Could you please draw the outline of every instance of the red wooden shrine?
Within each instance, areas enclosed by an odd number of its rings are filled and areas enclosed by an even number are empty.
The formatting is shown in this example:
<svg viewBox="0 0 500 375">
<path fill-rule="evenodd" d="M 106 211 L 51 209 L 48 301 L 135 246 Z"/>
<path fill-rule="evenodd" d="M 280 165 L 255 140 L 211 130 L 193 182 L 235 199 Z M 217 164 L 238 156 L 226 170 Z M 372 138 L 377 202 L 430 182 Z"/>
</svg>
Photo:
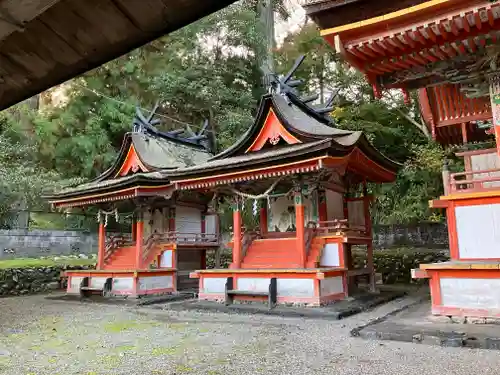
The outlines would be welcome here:
<svg viewBox="0 0 500 375">
<path fill-rule="evenodd" d="M 500 163 L 498 154 L 500 150 L 500 95 L 499 60 L 500 4 L 486 0 L 382 0 L 378 1 L 358 0 L 347 1 L 329 0 L 323 1 L 310 1 L 304 6 L 308 14 L 320 26 L 322 35 L 350 65 L 362 72 L 372 85 L 376 96 L 381 97 L 384 90 L 400 89 L 407 98 L 409 90 L 417 90 L 421 113 L 434 139 L 444 145 L 485 141 L 495 134 L 497 147 L 465 151 L 456 155 L 464 158 L 465 172 L 451 174 L 445 166 L 443 171 L 444 195 L 431 203 L 432 207 L 446 209 L 449 233 L 451 262 L 421 265 L 419 270 L 414 270 L 414 277 L 429 278 L 432 298 L 432 313 L 439 315 L 456 315 L 476 317 L 500 317 L 500 264 L 498 228 L 500 224 Z"/>
</svg>

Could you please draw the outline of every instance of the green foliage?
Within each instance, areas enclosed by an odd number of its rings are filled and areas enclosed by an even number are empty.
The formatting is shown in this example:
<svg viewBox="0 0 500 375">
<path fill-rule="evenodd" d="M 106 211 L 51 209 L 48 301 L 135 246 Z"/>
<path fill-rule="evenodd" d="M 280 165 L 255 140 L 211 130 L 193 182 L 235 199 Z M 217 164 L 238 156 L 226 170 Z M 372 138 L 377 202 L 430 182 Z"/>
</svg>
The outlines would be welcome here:
<svg viewBox="0 0 500 375">
<path fill-rule="evenodd" d="M 21 131 L 19 118 L 6 111 L 1 114 L 0 121 L 0 222 L 3 222 L 10 211 L 25 207 L 40 208 L 46 205 L 41 196 L 44 189 L 58 186 L 63 182 L 60 177 L 55 171 L 43 168 L 40 164 L 37 157 L 37 138 Z"/>
<path fill-rule="evenodd" d="M 191 129 L 197 132 L 205 119 L 209 118 L 219 151 L 231 145 L 244 133 L 252 121 L 259 98 L 263 92 L 260 67 L 266 58 L 265 28 L 258 13 L 262 0 L 245 0 L 153 42 L 71 81 L 69 87 L 67 104 L 41 113 L 23 111 L 24 121 L 14 121 L 11 114 L 5 114 L 0 123 L 0 143 L 1 211 L 21 201 L 32 207 L 41 204 L 41 189 L 54 186 L 54 181 L 77 177 L 88 179 L 99 175 L 114 161 L 125 132 L 130 131 L 136 104 L 150 110 L 159 99 L 162 130 L 183 127 L 185 123 L 194 124 Z M 295 74 L 304 81 L 303 94 L 319 93 L 318 104 L 324 104 L 332 93 L 336 93 L 333 116 L 339 128 L 363 131 L 374 145 L 388 157 L 403 164 L 396 183 L 370 187 L 379 197 L 373 209 L 376 223 L 403 223 L 418 220 L 439 220 L 428 208 L 428 200 L 441 194 L 441 163 L 445 152 L 427 138 L 414 100 L 412 106 L 406 106 L 397 92 L 382 100 L 375 100 L 365 77 L 338 60 L 332 49 L 319 35 L 314 24 L 305 24 L 300 30 L 289 35 L 275 53 L 278 73 L 286 72 L 300 54 L 306 54 L 307 58 Z M 288 16 L 284 0 L 273 4 L 283 19 Z M 245 222 L 252 223 L 253 214 L 249 206 L 245 211 Z M 227 222 L 231 222 L 230 213 L 227 209 Z"/>
</svg>

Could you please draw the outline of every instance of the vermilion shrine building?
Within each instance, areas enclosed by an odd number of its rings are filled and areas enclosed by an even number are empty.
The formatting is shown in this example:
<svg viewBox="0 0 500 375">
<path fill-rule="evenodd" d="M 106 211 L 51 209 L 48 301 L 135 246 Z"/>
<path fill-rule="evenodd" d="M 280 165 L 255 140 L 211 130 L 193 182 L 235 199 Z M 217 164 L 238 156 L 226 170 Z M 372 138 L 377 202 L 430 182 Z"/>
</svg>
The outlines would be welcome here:
<svg viewBox="0 0 500 375">
<path fill-rule="evenodd" d="M 170 170 L 202 163 L 211 158 L 206 136 L 193 134 L 183 138 L 182 130 L 166 133 L 158 132 L 154 126 L 158 121 L 153 120 L 154 112 L 146 119 L 138 110 L 132 132 L 125 135 L 121 149 L 115 163 L 95 180 L 78 186 L 65 189 L 47 198 L 54 207 L 62 209 L 93 206 L 99 209 L 99 228 L 97 269 L 90 271 L 68 271 L 68 293 L 89 294 L 96 292 L 107 294 L 136 296 L 172 292 L 193 287 L 188 274 L 193 270 L 205 267 L 206 251 L 219 248 L 218 223 L 217 217 L 207 212 L 208 197 L 201 195 L 178 191 L 165 175 Z M 106 222 L 119 219 L 125 215 L 133 215 L 133 224 L 128 233 L 106 233 Z"/>
<path fill-rule="evenodd" d="M 444 195 L 431 203 L 432 207 L 446 209 L 449 232 L 451 261 L 437 264 L 424 264 L 414 271 L 414 277 L 429 278 L 432 298 L 432 313 L 439 315 L 455 315 L 477 317 L 500 317 L 500 238 L 498 234 L 500 207 L 500 165 L 499 161 L 500 143 L 500 92 L 499 61 L 500 3 L 483 0 L 352 0 L 348 1 L 332 0 L 312 1 L 304 5 L 308 15 L 320 26 L 322 35 L 350 65 L 363 73 L 379 98 L 384 90 L 401 89 L 407 100 L 409 90 L 417 90 L 422 115 L 434 139 L 444 145 L 467 143 L 486 140 L 495 134 L 497 147 L 458 153 L 464 158 L 465 172 L 453 173 L 444 170 Z"/>
<path fill-rule="evenodd" d="M 290 74 L 276 83 L 273 92 L 262 97 L 253 125 L 234 145 L 216 156 L 211 156 L 204 147 L 202 134 L 181 139 L 178 132 L 160 133 L 152 125 L 152 116 L 146 120 L 140 113 L 133 133 L 126 135 L 122 149 L 116 163 L 95 181 L 62 191 L 48 199 L 57 207 L 100 205 L 102 217 L 121 210 L 135 211 L 135 222 L 130 235 L 106 239 L 104 219 L 100 224 L 98 264 L 97 271 L 69 271 L 68 293 L 102 292 L 112 294 L 139 295 L 180 291 L 182 277 L 191 272 L 192 280 L 198 283 L 199 298 L 210 300 L 266 300 L 271 304 L 290 302 L 317 305 L 344 298 L 355 291 L 358 277 L 368 278 L 370 289 L 375 290 L 371 223 L 369 209 L 372 198 L 368 193 L 367 184 L 394 181 L 398 165 L 380 154 L 361 133 L 337 129 L 327 114 L 333 107 L 317 108 L 310 104 L 315 98 L 300 98 Z M 231 207 L 233 211 L 232 260 L 229 268 L 205 269 L 206 250 L 219 248 L 218 213 Z M 353 245 L 366 252 L 367 262 L 363 268 L 354 269 L 351 252 Z M 257 224 L 255 228 L 243 224 L 242 213 L 245 207 L 253 211 Z"/>
</svg>

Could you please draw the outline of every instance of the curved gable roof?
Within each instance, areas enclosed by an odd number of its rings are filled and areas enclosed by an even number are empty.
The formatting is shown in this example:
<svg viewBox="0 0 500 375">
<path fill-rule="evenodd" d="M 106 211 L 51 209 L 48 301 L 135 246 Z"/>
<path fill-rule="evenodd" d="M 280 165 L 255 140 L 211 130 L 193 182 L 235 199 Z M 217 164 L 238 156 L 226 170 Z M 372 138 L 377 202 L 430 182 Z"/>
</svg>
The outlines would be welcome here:
<svg viewBox="0 0 500 375">
<path fill-rule="evenodd" d="M 301 102 L 299 98 L 293 94 L 268 94 L 262 97 L 254 123 L 240 138 L 234 145 L 210 159 L 209 162 L 252 153 L 247 151 L 255 141 L 266 124 L 266 120 L 271 108 L 283 127 L 302 143 L 310 143 L 320 140 L 328 139 L 332 141 L 331 147 L 338 150 L 347 151 L 357 148 L 369 157 L 384 167 L 395 171 L 400 168 L 400 164 L 388 159 L 373 146 L 361 131 L 349 131 L 333 127 L 333 122 L 326 117 L 317 114 L 308 105 Z"/>
</svg>

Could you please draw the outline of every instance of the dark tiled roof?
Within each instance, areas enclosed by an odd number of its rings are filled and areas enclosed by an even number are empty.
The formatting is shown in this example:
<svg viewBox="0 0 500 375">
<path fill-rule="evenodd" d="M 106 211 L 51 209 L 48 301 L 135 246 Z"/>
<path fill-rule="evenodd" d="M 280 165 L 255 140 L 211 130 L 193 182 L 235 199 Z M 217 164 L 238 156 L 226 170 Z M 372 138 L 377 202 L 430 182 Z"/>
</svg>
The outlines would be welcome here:
<svg viewBox="0 0 500 375">
<path fill-rule="evenodd" d="M 249 153 L 228 158 L 212 160 L 206 163 L 191 167 L 182 168 L 162 173 L 167 178 L 172 178 L 185 175 L 193 174 L 199 172 L 207 172 L 220 169 L 224 169 L 256 164 L 265 161 L 285 160 L 292 156 L 298 156 L 302 155 L 323 149 L 329 149 L 332 140 L 324 139 L 313 142 L 296 144 L 278 147 L 262 151 Z"/>
<path fill-rule="evenodd" d="M 74 195 L 75 193 L 86 192 L 91 192 L 97 190 L 102 190 L 122 186 L 130 185 L 136 182 L 145 181 L 162 181 L 164 175 L 160 172 L 156 171 L 157 172 L 137 173 L 133 175 L 99 181 L 96 180 L 78 185 L 65 188 L 52 195 L 47 195 L 48 199 Z"/>
</svg>

